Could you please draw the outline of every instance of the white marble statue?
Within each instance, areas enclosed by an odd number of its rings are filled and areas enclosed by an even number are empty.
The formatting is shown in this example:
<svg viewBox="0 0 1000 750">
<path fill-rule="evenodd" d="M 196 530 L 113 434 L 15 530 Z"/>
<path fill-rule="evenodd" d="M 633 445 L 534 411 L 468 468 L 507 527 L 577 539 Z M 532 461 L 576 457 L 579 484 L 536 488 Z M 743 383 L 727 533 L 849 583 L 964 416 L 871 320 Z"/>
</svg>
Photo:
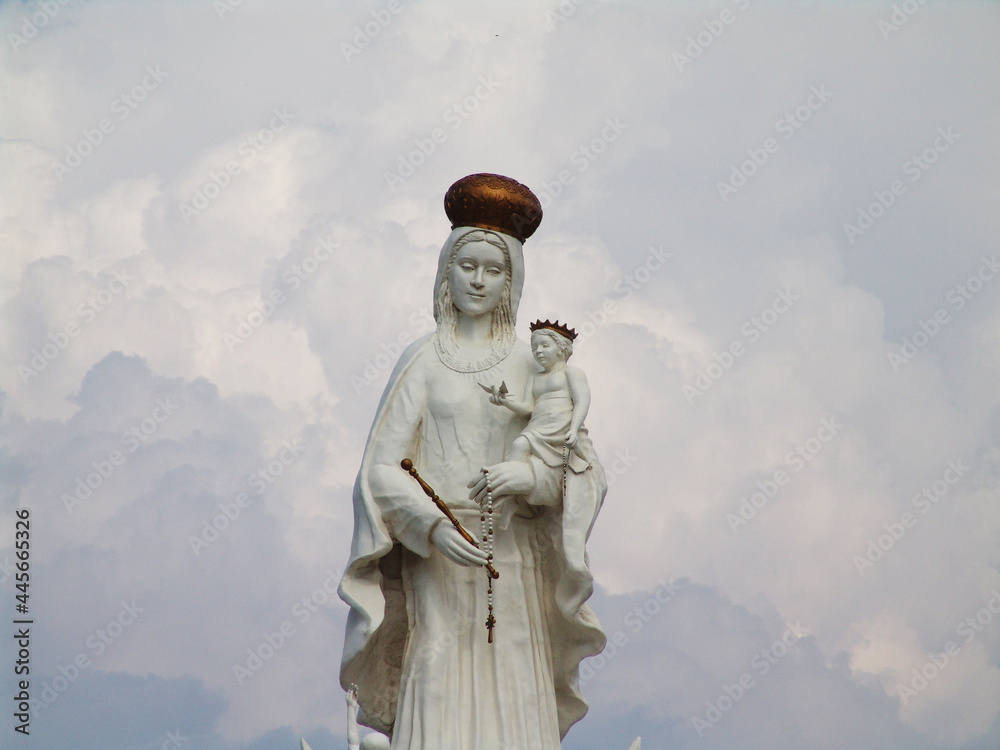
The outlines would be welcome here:
<svg viewBox="0 0 1000 750">
<path fill-rule="evenodd" d="M 379 732 L 368 732 L 362 740 L 360 736 L 358 721 L 359 704 L 357 699 L 358 687 L 353 684 L 348 687 L 346 694 L 347 710 L 347 722 L 348 750 L 390 750 L 390 738 Z"/>
<path fill-rule="evenodd" d="M 576 332 L 557 322 L 546 321 L 537 321 L 531 325 L 531 348 L 535 360 L 542 369 L 539 373 L 529 375 L 523 398 L 519 400 L 512 399 L 504 389 L 492 388 L 491 403 L 504 406 L 520 416 L 529 419 L 527 426 L 514 440 L 506 459 L 512 461 L 525 461 L 533 454 L 550 466 L 562 466 L 572 460 L 577 471 L 583 471 L 597 459 L 591 454 L 581 455 L 578 449 L 579 434 L 589 409 L 591 396 L 585 374 L 579 368 L 568 365 L 567 361 L 572 354 Z"/>
<path fill-rule="evenodd" d="M 578 689 L 578 663 L 604 649 L 605 636 L 586 602 L 594 588 L 584 547 L 606 492 L 605 476 L 583 423 L 585 380 L 558 369 L 565 382 L 537 365 L 527 345 L 516 338 L 514 326 L 524 278 L 522 243 L 540 222 L 541 212 L 533 195 L 515 181 L 493 175 L 475 175 L 459 181 L 449 192 L 445 205 L 454 227 L 441 251 L 434 289 L 435 332 L 411 345 L 400 357 L 379 404 L 354 490 L 355 525 L 349 564 L 339 591 L 350 607 L 341 671 L 341 686 L 357 685 L 358 721 L 391 737 L 391 747 L 400 750 L 556 750 L 568 730 L 588 708 Z M 573 438 L 572 459 L 513 445 L 528 426 L 525 413 L 491 404 L 479 387 L 503 383 L 522 393 L 530 381 L 552 384 L 552 393 L 570 392 L 573 403 L 558 439 Z M 405 458 L 449 507 L 462 526 L 483 541 L 478 547 L 467 542 L 399 463 Z M 499 574 L 488 594 L 487 558 Z M 540 413 L 544 395 L 532 387 L 533 410 Z"/>
</svg>

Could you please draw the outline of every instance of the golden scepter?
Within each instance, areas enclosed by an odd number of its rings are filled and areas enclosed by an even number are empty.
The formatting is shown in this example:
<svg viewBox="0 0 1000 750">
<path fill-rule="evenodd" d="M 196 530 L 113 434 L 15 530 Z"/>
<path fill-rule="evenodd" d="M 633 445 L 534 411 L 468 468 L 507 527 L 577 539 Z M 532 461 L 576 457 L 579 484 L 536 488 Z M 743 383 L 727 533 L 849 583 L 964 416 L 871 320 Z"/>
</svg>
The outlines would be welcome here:
<svg viewBox="0 0 1000 750">
<path fill-rule="evenodd" d="M 416 479 L 426 495 L 430 498 L 448 519 L 464 539 L 478 549 L 479 545 L 475 540 L 464 528 L 445 503 L 435 492 L 419 475 L 410 459 L 404 458 L 401 462 L 401 467 Z M 488 561 L 485 566 L 493 579 L 499 579 L 499 574 Z"/>
</svg>

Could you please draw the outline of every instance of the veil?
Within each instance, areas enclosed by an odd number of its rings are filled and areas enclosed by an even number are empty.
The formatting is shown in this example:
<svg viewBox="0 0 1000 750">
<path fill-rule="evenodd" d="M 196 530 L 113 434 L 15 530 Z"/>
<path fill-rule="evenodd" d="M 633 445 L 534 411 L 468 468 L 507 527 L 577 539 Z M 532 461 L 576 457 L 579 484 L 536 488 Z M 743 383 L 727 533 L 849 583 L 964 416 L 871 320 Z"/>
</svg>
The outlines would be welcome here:
<svg viewBox="0 0 1000 750">
<path fill-rule="evenodd" d="M 365 448 L 363 459 L 353 490 L 354 526 L 349 564 L 339 587 L 339 595 L 349 606 L 340 676 L 344 689 L 353 682 L 359 686 L 360 723 L 391 735 L 409 626 L 399 575 L 399 546 L 390 533 L 372 490 L 373 455 L 386 417 L 418 355 L 437 340 L 434 332 L 412 343 L 399 358 L 381 398 Z M 586 471 L 551 471 L 540 460 L 534 468 L 537 489 L 531 494 L 557 500 L 561 509 L 540 533 L 549 549 L 541 556 L 546 578 L 554 583 L 549 593 L 552 605 L 548 612 L 552 648 L 552 664 L 561 736 L 587 712 L 587 705 L 579 691 L 578 667 L 581 660 L 601 652 L 606 636 L 586 602 L 594 590 L 585 545 L 607 490 L 604 471 L 596 457 Z M 436 293 L 449 268 L 456 242 L 471 232 L 486 232 L 500 238 L 507 248 L 510 265 L 510 305 L 512 316 L 516 316 L 524 280 L 522 242 L 502 232 L 465 226 L 454 228 L 441 249 L 434 288 Z M 592 446 L 584 428 L 581 434 L 582 446 L 592 453 Z"/>
</svg>

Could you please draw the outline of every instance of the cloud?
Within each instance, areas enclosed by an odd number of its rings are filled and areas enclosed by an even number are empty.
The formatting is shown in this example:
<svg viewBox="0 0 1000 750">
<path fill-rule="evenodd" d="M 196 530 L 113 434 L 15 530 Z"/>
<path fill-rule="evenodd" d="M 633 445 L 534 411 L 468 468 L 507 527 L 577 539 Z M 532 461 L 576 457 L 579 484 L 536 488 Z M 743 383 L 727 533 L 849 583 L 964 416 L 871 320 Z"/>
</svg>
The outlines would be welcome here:
<svg viewBox="0 0 1000 750">
<path fill-rule="evenodd" d="M 599 596 L 593 602 L 612 641 L 604 655 L 585 661 L 581 674 L 591 707 L 592 734 L 578 746 L 587 748 L 626 746 L 630 735 L 642 735 L 644 744 L 668 748 L 745 746 L 843 748 L 923 746 L 918 735 L 898 722 L 892 702 L 877 685 L 860 685 L 835 661 L 831 664 L 821 652 L 808 624 L 783 620 L 771 603 L 759 598 L 750 608 L 735 605 L 715 589 L 684 580 L 665 581 L 646 594 Z"/>
<path fill-rule="evenodd" d="M 639 733 L 650 747 L 992 748 L 998 741 L 1000 627 L 986 617 L 996 588 L 1000 414 L 996 248 L 996 9 L 992 4 L 920 5 L 900 23 L 893 4 L 739 2 L 666 6 L 603 2 L 509 3 L 502 9 L 405 2 L 386 19 L 381 5 L 246 2 L 238 4 L 7 3 L 0 7 L 9 94 L 2 131 L 0 331 L 4 529 L 17 506 L 30 507 L 36 530 L 31 600 L 39 615 L 32 670 L 49 685 L 82 654 L 91 665 L 43 714 L 52 745 L 158 747 L 175 728 L 221 750 L 286 747 L 304 733 L 316 749 L 339 743 L 345 727 L 337 676 L 346 608 L 326 591 L 346 559 L 352 526 L 350 492 L 377 400 L 401 348 L 431 330 L 430 299 L 437 254 L 449 228 L 440 200 L 454 179 L 480 170 L 510 174 L 544 197 L 546 220 L 525 246 L 527 277 L 519 333 L 536 317 L 558 317 L 585 333 L 574 357 L 595 394 L 587 422 L 612 484 L 589 546 L 604 626 L 629 638 L 586 683 L 593 713 L 567 737 L 566 747 L 625 747 Z M 694 722 L 748 671 L 756 684 L 699 737 Z M 805 630 L 766 676 L 750 662 L 800 621 Z M 959 651 L 912 697 L 914 676 L 953 642 Z M 629 614 L 653 601 L 660 608 L 636 633 Z M 665 603 L 655 593 L 672 579 L 683 582 Z M 6 572 L 14 540 L 7 534 L 0 555 Z M 74 729 L 99 714 L 106 729 Z"/>
</svg>

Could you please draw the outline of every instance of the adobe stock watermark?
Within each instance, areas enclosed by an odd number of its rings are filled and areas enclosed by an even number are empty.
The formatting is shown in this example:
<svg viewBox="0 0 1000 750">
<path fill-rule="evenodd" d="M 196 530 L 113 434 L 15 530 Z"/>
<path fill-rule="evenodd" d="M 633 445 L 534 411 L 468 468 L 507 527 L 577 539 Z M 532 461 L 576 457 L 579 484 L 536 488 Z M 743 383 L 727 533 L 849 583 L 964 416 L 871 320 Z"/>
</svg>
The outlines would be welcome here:
<svg viewBox="0 0 1000 750">
<path fill-rule="evenodd" d="M 146 610 L 137 604 L 134 597 L 130 602 L 122 602 L 118 613 L 104 626 L 88 637 L 85 642 L 86 650 L 79 653 L 67 664 L 59 664 L 56 670 L 58 674 L 50 680 L 43 682 L 41 690 L 36 698 L 31 699 L 32 718 L 37 718 L 42 711 L 52 705 L 80 676 L 86 670 L 115 643 L 121 639 L 125 633 L 139 618 Z"/>
<path fill-rule="evenodd" d="M 275 139 L 277 135 L 285 130 L 296 116 L 288 112 L 286 107 L 272 109 L 272 116 L 267 125 L 243 139 L 237 148 L 237 153 L 242 159 L 230 159 L 221 168 L 209 170 L 205 180 L 194 192 L 189 202 L 178 204 L 178 209 L 186 225 L 198 216 L 232 184 L 233 179 L 243 173 L 246 169 Z"/>
<path fill-rule="evenodd" d="M 969 645 L 994 622 L 996 615 L 1000 615 L 1000 593 L 995 588 L 990 591 L 991 596 L 979 610 L 966 617 L 955 626 L 955 633 L 963 642 L 948 641 L 940 653 L 929 652 L 926 659 L 920 667 L 912 669 L 908 681 L 898 686 L 897 693 L 904 706 L 930 685 L 953 661 L 959 654 L 963 648 Z"/>
<path fill-rule="evenodd" d="M 128 451 L 124 453 L 119 450 L 112 450 L 105 459 L 91 462 L 94 471 L 77 478 L 72 494 L 64 492 L 61 498 L 67 513 L 72 515 L 75 510 L 93 497 L 100 489 L 141 445 L 150 439 L 158 430 L 179 408 L 170 398 L 156 398 L 154 408 L 149 415 L 121 435 L 121 441 Z"/>
<path fill-rule="evenodd" d="M 903 2 L 897 4 L 893 4 L 891 13 L 888 18 L 879 19 L 876 25 L 884 40 L 888 40 L 892 34 L 896 33 L 912 18 L 928 0 L 903 0 Z"/>
<path fill-rule="evenodd" d="M 882 525 L 885 533 L 873 538 L 868 539 L 864 555 L 854 555 L 853 562 L 859 575 L 864 576 L 866 568 L 873 568 L 876 563 L 883 559 L 918 521 L 919 517 L 925 515 L 970 471 L 970 467 L 964 465 L 961 458 L 950 460 L 941 477 L 922 489 L 911 498 L 911 505 L 920 512 L 919 516 L 905 510 L 896 521 Z"/>
<path fill-rule="evenodd" d="M 543 208 L 548 208 L 554 199 L 559 197 L 569 185 L 573 184 L 576 175 L 583 173 L 606 152 L 611 144 L 617 141 L 630 125 L 623 123 L 620 116 L 605 118 L 602 129 L 588 143 L 582 144 L 571 152 L 568 158 L 570 165 L 576 167 L 576 173 L 566 168 L 559 170 L 553 179 L 542 181 L 541 190 L 536 190 L 536 194 Z"/>
<path fill-rule="evenodd" d="M 388 0 L 383 8 L 374 9 L 369 12 L 372 18 L 361 25 L 354 27 L 350 42 L 340 42 L 340 50 L 348 63 L 352 63 L 352 58 L 360 54 L 390 25 L 394 18 L 403 8 L 401 0 Z"/>
<path fill-rule="evenodd" d="M 706 710 L 704 716 L 696 715 L 691 718 L 699 737 L 703 737 L 705 732 L 713 727 L 757 685 L 754 674 L 759 678 L 765 675 L 785 656 L 789 653 L 792 645 L 807 635 L 798 620 L 796 623 L 786 622 L 786 628 L 780 639 L 772 643 L 770 647 L 762 649 L 750 660 L 750 670 L 744 672 L 730 683 L 724 683 L 716 699 L 706 701 Z"/>
<path fill-rule="evenodd" d="M 9 556 L 4 558 L 3 562 L 0 562 L 0 573 L 2 573 L 2 577 L 0 577 L 0 585 L 13 576 L 15 571 L 14 566 L 11 562 Z"/>
<path fill-rule="evenodd" d="M 893 351 L 887 352 L 887 358 L 894 372 L 898 372 L 901 367 L 913 361 L 952 320 L 951 314 L 962 310 L 984 287 L 986 283 L 992 280 L 1000 269 L 1000 260 L 995 252 L 990 259 L 982 255 L 980 265 L 964 282 L 957 284 L 946 293 L 945 300 L 951 307 L 951 313 L 948 307 L 942 306 L 926 319 L 918 320 L 916 328 L 911 334 L 904 336 L 901 342 L 899 352 Z"/>
<path fill-rule="evenodd" d="M 183 735 L 179 728 L 174 730 L 165 732 L 163 742 L 158 746 L 158 750 L 177 750 L 190 742 L 190 738 Z"/>
<path fill-rule="evenodd" d="M 678 71 L 682 72 L 704 53 L 724 32 L 729 25 L 735 22 L 738 16 L 730 8 L 724 8 L 719 13 L 717 18 L 705 19 L 702 23 L 704 29 L 686 38 L 686 44 L 682 52 L 675 51 L 672 56 L 673 61 Z M 738 11 L 745 11 L 749 9 L 751 0 L 731 0 L 732 4 L 736 5 Z"/>
<path fill-rule="evenodd" d="M 442 121 L 451 128 L 447 130 L 443 127 L 435 127 L 423 138 L 414 139 L 415 148 L 406 154 L 400 154 L 397 158 L 397 166 L 394 172 L 383 172 L 389 191 L 394 192 L 447 141 L 451 134 L 458 130 L 480 107 L 484 103 L 490 99 L 502 83 L 491 74 L 478 76 L 476 85 L 471 93 L 449 105 L 442 113 Z"/>
<path fill-rule="evenodd" d="M 625 615 L 621 626 L 607 637 L 607 644 L 601 653 L 581 661 L 579 669 L 579 683 L 581 688 L 609 664 L 630 643 L 630 638 L 640 633 L 665 607 L 676 595 L 681 587 L 671 579 L 668 583 L 661 579 L 652 595 L 644 601 L 642 605 L 635 607 Z"/>
<path fill-rule="evenodd" d="M 158 89 L 168 75 L 158 64 L 145 67 L 145 74 L 140 81 L 129 90 L 121 92 L 109 105 L 112 114 L 117 115 L 116 120 L 109 117 L 102 117 L 95 126 L 81 131 L 81 138 L 76 144 L 65 147 L 65 154 L 62 161 L 54 161 L 51 166 L 59 184 L 103 145 L 107 136 L 115 132 L 117 124 L 126 120 L 149 98 L 149 94 Z"/>
<path fill-rule="evenodd" d="M 617 297 L 608 297 L 597 307 L 585 313 L 587 320 L 577 326 L 578 335 L 573 346 L 578 349 L 613 317 L 620 311 L 619 304 L 640 290 L 674 255 L 661 246 L 650 246 L 645 257 L 632 269 L 624 274 L 612 287 Z M 364 359 L 360 370 L 350 375 L 350 382 L 356 394 L 360 395 L 362 391 L 381 379 L 384 373 L 391 369 L 405 348 L 425 334 L 436 330 L 436 324 L 430 307 L 412 313 L 409 317 L 409 328 L 401 331 L 395 336 L 378 344 L 379 351 Z"/>
<path fill-rule="evenodd" d="M 605 298 L 599 306 L 585 313 L 586 319 L 576 327 L 578 334 L 574 342 L 574 348 L 579 349 L 599 330 L 609 322 L 620 310 L 620 304 L 642 289 L 665 264 L 673 257 L 673 253 L 664 249 L 663 245 L 649 247 L 645 257 L 632 269 L 624 274 L 613 286 L 613 290 L 617 296 Z"/>
<path fill-rule="evenodd" d="M 785 455 L 783 468 L 776 469 L 770 477 L 756 483 L 757 489 L 749 494 L 740 498 L 738 513 L 726 513 L 726 520 L 734 535 L 756 517 L 765 506 L 778 495 L 780 488 L 786 485 L 843 429 L 844 425 L 838 422 L 836 417 L 823 417 L 815 435 L 808 438 Z"/>
<path fill-rule="evenodd" d="M 799 299 L 799 295 L 793 292 L 790 287 L 775 290 L 775 299 L 757 315 L 752 316 L 741 325 L 740 332 L 746 341 L 735 339 L 722 351 L 714 353 L 712 357 L 713 361 L 704 367 L 698 369 L 693 383 L 685 383 L 682 387 L 682 391 L 689 404 L 693 404 L 695 399 L 706 394 L 726 373 L 734 368 L 740 359 L 748 354 L 750 346 L 756 344 L 766 332 L 772 328 L 792 307 Z"/>
<path fill-rule="evenodd" d="M 640 459 L 631 454 L 629 447 L 622 449 L 616 449 L 614 453 L 614 459 L 604 467 L 608 489 L 622 476 Z"/>
<path fill-rule="evenodd" d="M 447 628 L 434 632 L 432 640 L 428 643 L 426 638 L 417 643 L 408 643 L 410 663 L 413 665 L 409 680 L 417 681 L 423 673 L 432 668 L 441 654 L 454 650 L 459 642 L 458 634 L 472 632 L 474 628 L 481 625 L 477 618 L 472 618 L 466 611 L 454 611 L 447 621 Z M 382 713 L 390 711 L 389 707 L 396 704 L 399 688 L 384 681 L 381 689 L 368 693 L 366 703 L 368 710 L 374 713 Z M 504 750 L 503 745 L 497 750 Z"/>
<path fill-rule="evenodd" d="M 223 341 L 230 353 L 234 353 L 236 349 L 250 339 L 278 309 L 288 301 L 289 296 L 301 288 L 334 254 L 340 244 L 332 239 L 332 234 L 317 240 L 311 252 L 302 259 L 294 263 L 281 274 L 280 283 L 265 296 L 255 302 L 252 308 L 237 319 L 237 323 L 233 332 L 225 331 L 223 335 Z"/>
<path fill-rule="evenodd" d="M 253 497 L 246 492 L 238 492 L 231 502 L 219 502 L 218 507 L 220 512 L 210 519 L 205 519 L 202 524 L 201 534 L 188 536 L 188 540 L 192 553 L 197 557 L 233 525 L 253 502 Z M 285 441 L 282 448 L 275 457 L 252 473 L 247 479 L 247 483 L 256 496 L 262 496 L 301 456 L 306 449 L 300 438 L 296 438 L 291 441 Z"/>
<path fill-rule="evenodd" d="M 289 617 L 284 620 L 272 631 L 263 634 L 260 642 L 255 646 L 247 648 L 246 657 L 243 661 L 232 665 L 232 670 L 237 683 L 242 686 L 244 682 L 258 674 L 265 664 L 277 654 L 297 632 L 296 624 L 303 625 L 309 621 L 313 615 L 333 602 L 339 601 L 337 591 L 344 570 L 340 569 L 334 571 L 327 568 L 323 582 L 309 594 L 305 595 L 292 606 L 289 612 Z"/>
<path fill-rule="evenodd" d="M 717 188 L 724 203 L 742 187 L 757 173 L 780 148 L 780 142 L 775 137 L 767 137 L 759 148 L 747 149 L 748 158 L 737 165 L 731 164 L 729 178 L 725 181 L 717 181 Z M 775 123 L 774 130 L 783 136 L 785 141 L 791 139 L 834 94 L 824 83 L 818 87 L 814 86 L 810 87 L 810 92 L 804 99 L 802 103 L 786 113 Z"/>
<path fill-rule="evenodd" d="M 618 479 L 630 470 L 633 464 L 638 461 L 638 457 L 631 455 L 629 448 L 615 450 L 614 459 L 604 466 L 606 482 L 609 490 Z M 538 542 L 546 549 L 561 548 L 563 537 L 563 531 L 560 523 L 552 523 L 551 519 L 539 525 Z M 570 499 L 570 503 L 566 508 L 567 512 L 577 513 L 583 510 L 579 501 Z M 444 472 L 453 472 L 461 468 L 450 462 L 444 468 Z M 480 439 L 478 433 L 473 440 L 474 445 L 478 439 L 478 444 L 484 443 L 486 439 Z M 483 438 L 487 435 L 484 429 Z"/>
<path fill-rule="evenodd" d="M 112 305 L 116 300 L 121 298 L 132 278 L 124 269 L 110 273 L 112 278 L 96 293 L 79 302 L 74 309 L 74 317 L 69 320 L 59 329 L 48 333 L 48 342 L 39 347 L 31 349 L 29 359 L 18 367 L 18 373 L 23 383 L 28 384 L 32 378 L 37 376 L 67 348 L 71 342 L 96 319 L 98 315 Z"/>
<path fill-rule="evenodd" d="M 378 352 L 364 359 L 361 370 L 349 376 L 350 382 L 357 395 L 374 383 L 380 380 L 383 374 L 392 368 L 406 347 L 427 333 L 436 330 L 436 322 L 430 307 L 411 313 L 408 320 L 410 328 L 399 332 L 395 337 L 380 343 Z"/>
<path fill-rule="evenodd" d="M 24 9 L 29 12 L 21 14 L 21 24 L 18 29 L 19 33 L 9 32 L 7 37 L 13 51 L 17 52 L 19 48 L 27 44 L 38 36 L 40 29 L 46 27 L 49 23 L 71 0 L 37 0 L 33 5 L 38 10 L 32 10 L 29 6 Z"/>
<path fill-rule="evenodd" d="M 568 22 L 571 17 L 576 13 L 577 9 L 590 0 L 562 0 L 554 10 L 547 11 L 545 15 L 547 25 L 550 30 L 554 30 L 561 24 Z"/>
<path fill-rule="evenodd" d="M 244 0 L 213 0 L 212 6 L 216 12 L 217 16 L 220 21 L 224 20 L 226 15 L 233 12 L 242 5 Z"/>
<path fill-rule="evenodd" d="M 855 224 L 845 222 L 842 227 L 846 237 L 852 246 L 882 218 L 885 214 L 908 189 L 908 185 L 898 178 L 891 181 L 884 190 L 873 191 L 874 200 L 866 206 L 858 206 Z M 939 159 L 941 155 L 949 150 L 963 135 L 954 133 L 951 126 L 938 128 L 937 134 L 930 145 L 903 163 L 901 170 L 903 174 L 909 177 L 909 184 L 916 183 Z"/>
</svg>

